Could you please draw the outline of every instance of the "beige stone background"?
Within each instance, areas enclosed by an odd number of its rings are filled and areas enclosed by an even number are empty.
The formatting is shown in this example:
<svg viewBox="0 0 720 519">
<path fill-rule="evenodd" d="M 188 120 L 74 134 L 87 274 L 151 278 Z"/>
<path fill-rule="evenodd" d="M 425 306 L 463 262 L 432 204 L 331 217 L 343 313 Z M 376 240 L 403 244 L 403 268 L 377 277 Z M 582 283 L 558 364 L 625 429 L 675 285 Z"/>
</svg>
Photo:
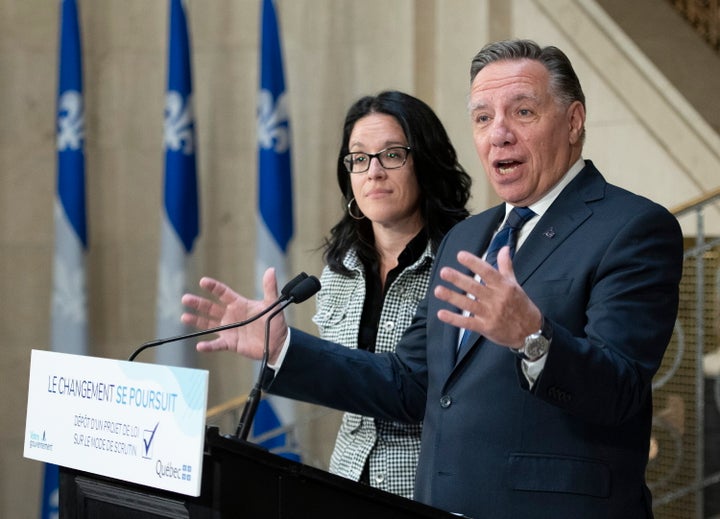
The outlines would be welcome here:
<svg viewBox="0 0 720 519">
<path fill-rule="evenodd" d="M 475 212 L 494 202 L 473 151 L 466 109 L 469 61 L 488 40 L 521 36 L 563 48 L 575 63 L 588 99 L 588 136 L 585 154 L 614 182 L 671 207 L 720 185 L 720 147 L 717 134 L 592 0 L 277 0 L 291 113 L 297 229 L 292 252 L 293 270 L 319 274 L 322 262 L 317 249 L 341 209 L 334 177 L 334 161 L 345 109 L 359 96 L 389 88 L 410 91 L 433 106 L 447 127 L 463 163 L 475 180 L 472 208 Z M 166 75 L 168 5 L 165 0 L 80 0 L 86 112 L 86 164 L 89 243 L 87 260 L 92 355 L 123 360 L 139 345 L 153 338 L 163 169 L 162 120 Z M 42 464 L 22 457 L 30 350 L 48 348 L 55 178 L 55 110 L 59 2 L 49 0 L 0 0 L 0 345 L 0 517 L 37 517 Z M 197 246 L 201 274 L 217 276 L 248 295 L 254 292 L 255 195 L 256 191 L 255 99 L 258 81 L 258 35 L 260 0 L 190 0 L 187 7 L 191 36 L 201 201 L 201 236 Z M 247 391 L 254 381 L 250 363 L 229 354 L 203 355 L 199 366 L 210 371 L 210 406 Z M 334 436 L 334 415 L 310 428 L 307 440 L 318 465 L 326 461 Z M 312 332 L 312 302 L 297 308 L 297 324 Z M 693 222 L 681 222 L 688 235 L 693 233 Z"/>
</svg>

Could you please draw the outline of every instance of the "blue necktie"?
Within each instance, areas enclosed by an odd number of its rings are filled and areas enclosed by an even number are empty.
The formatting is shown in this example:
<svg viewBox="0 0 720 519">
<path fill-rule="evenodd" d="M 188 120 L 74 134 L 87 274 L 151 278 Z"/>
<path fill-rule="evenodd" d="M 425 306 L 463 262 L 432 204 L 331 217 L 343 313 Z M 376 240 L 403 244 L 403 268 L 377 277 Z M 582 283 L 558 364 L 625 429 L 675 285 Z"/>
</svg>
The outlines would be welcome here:
<svg viewBox="0 0 720 519">
<path fill-rule="evenodd" d="M 504 225 L 493 238 L 488 248 L 485 261 L 497 269 L 497 256 L 502 247 L 506 246 L 510 246 L 510 258 L 514 257 L 515 250 L 517 242 L 517 236 L 518 232 L 527 221 L 532 218 L 535 214 L 532 210 L 526 207 L 514 207 L 509 214 Z M 471 332 L 465 329 L 462 339 L 458 348 L 458 358 L 466 346 Z"/>
<path fill-rule="evenodd" d="M 527 221 L 535 215 L 533 211 L 526 207 L 516 207 L 511 210 L 505 223 L 498 233 L 495 235 L 488 248 L 485 260 L 497 269 L 497 256 L 501 248 L 506 245 L 510 247 L 510 258 L 514 256 L 517 240 L 517 233 Z"/>
</svg>

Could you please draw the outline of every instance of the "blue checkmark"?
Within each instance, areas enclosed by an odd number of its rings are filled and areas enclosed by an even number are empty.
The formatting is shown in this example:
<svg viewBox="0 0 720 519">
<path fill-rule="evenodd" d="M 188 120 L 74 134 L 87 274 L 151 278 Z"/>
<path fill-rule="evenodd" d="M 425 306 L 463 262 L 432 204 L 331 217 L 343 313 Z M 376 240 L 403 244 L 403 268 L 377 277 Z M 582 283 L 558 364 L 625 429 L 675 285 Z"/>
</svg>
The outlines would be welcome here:
<svg viewBox="0 0 720 519">
<path fill-rule="evenodd" d="M 159 421 L 152 430 L 145 430 L 145 433 L 151 432 L 149 439 L 147 439 L 143 438 L 143 442 L 145 450 L 145 454 L 143 457 L 147 458 L 151 444 L 154 438 L 156 432 L 159 425 Z"/>
</svg>

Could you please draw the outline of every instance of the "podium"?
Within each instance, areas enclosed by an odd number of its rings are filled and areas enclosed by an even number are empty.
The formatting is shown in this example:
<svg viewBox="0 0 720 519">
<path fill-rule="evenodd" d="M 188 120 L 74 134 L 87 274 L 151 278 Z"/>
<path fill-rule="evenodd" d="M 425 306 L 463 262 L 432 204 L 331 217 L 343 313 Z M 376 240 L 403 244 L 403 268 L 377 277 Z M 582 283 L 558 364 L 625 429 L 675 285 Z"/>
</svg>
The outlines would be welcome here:
<svg viewBox="0 0 720 519">
<path fill-rule="evenodd" d="M 457 516 L 420 503 L 391 494 L 270 453 L 262 448 L 244 441 L 220 435 L 217 428 L 206 428 L 201 489 L 200 497 L 192 497 L 88 473 L 60 466 L 60 519 L 67 519 L 151 519 L 164 518 L 319 519 L 328 518 L 359 519 L 374 518 L 411 519 L 426 518 L 449 519 Z"/>
</svg>

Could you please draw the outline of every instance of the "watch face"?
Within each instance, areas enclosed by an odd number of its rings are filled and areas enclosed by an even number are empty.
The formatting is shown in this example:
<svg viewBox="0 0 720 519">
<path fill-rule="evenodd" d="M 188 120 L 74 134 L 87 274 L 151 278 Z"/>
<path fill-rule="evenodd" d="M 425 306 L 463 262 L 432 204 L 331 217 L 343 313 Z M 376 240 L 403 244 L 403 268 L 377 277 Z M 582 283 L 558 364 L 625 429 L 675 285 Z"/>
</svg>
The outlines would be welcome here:
<svg viewBox="0 0 720 519">
<path fill-rule="evenodd" d="M 532 360 L 539 358 L 547 352 L 548 340 L 540 334 L 533 334 L 527 338 L 523 349 L 526 356 Z"/>
</svg>

